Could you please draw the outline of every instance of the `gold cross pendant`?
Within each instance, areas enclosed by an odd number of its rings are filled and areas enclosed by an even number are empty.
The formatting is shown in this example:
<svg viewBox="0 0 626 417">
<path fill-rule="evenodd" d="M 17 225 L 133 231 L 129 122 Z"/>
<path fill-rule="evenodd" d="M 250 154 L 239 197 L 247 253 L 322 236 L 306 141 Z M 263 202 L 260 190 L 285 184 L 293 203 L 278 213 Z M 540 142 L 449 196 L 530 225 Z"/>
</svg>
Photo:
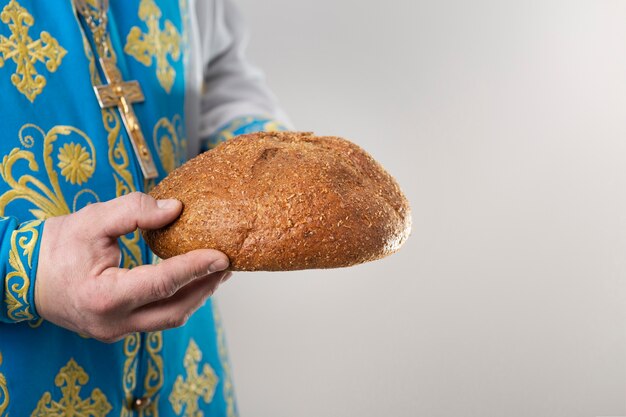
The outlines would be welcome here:
<svg viewBox="0 0 626 417">
<path fill-rule="evenodd" d="M 137 118 L 131 104 L 144 101 L 144 96 L 138 81 L 124 81 L 118 68 L 113 60 L 109 58 L 100 58 L 100 64 L 108 83 L 107 85 L 94 86 L 95 93 L 101 108 L 118 107 L 127 132 L 131 140 L 132 145 L 142 170 L 145 179 L 152 179 L 157 177 L 158 173 L 153 158 L 143 135 Z"/>
</svg>

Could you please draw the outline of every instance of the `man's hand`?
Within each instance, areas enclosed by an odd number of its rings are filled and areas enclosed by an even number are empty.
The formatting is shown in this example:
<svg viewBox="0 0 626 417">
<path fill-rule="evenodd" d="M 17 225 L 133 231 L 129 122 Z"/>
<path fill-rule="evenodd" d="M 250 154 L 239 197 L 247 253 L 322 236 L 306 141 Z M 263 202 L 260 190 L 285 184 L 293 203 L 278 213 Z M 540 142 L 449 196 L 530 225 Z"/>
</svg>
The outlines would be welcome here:
<svg viewBox="0 0 626 417">
<path fill-rule="evenodd" d="M 46 220 L 41 243 L 35 290 L 35 305 L 41 317 L 60 326 L 104 342 L 114 342 L 135 331 L 153 331 L 182 326 L 195 311 L 200 308 L 230 274 L 224 271 L 229 265 L 227 255 L 215 250 L 198 250 L 162 261 L 160 264 L 139 266 L 131 270 L 119 268 L 121 255 L 117 238 L 138 229 L 155 229 L 165 226 L 177 218 L 183 207 L 178 200 L 156 200 L 145 194 L 133 193 L 107 202 L 90 205 L 73 214 Z"/>
</svg>

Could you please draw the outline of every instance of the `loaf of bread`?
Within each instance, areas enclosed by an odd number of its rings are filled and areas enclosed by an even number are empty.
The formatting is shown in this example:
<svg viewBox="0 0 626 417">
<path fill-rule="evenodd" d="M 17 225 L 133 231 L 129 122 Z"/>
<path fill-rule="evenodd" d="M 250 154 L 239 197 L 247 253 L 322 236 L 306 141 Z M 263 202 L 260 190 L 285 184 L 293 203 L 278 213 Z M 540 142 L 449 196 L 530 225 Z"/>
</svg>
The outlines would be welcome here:
<svg viewBox="0 0 626 417">
<path fill-rule="evenodd" d="M 344 267 L 378 259 L 396 252 L 409 236 L 411 224 L 409 204 L 395 180 L 365 151 L 347 140 L 336 137 L 317 137 L 310 133 L 288 132 L 242 134 L 189 161 L 168 175 L 150 194 L 157 199 L 175 198 L 183 202 L 184 208 L 180 217 L 170 225 L 162 229 L 142 232 L 148 244 L 160 258 L 167 258 L 196 249 L 207 248 L 220 250 L 230 258 L 230 270 L 251 271 L 263 270 L 276 271 Z"/>
</svg>

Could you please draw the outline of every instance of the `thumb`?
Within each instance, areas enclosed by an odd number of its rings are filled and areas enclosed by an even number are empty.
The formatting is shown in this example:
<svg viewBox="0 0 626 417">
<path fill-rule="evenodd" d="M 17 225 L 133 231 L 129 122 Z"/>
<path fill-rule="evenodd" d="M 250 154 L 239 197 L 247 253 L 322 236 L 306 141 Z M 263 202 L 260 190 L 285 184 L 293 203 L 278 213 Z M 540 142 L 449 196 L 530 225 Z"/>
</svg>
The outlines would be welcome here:
<svg viewBox="0 0 626 417">
<path fill-rule="evenodd" d="M 138 228 L 147 229 L 155 229 L 163 227 L 172 222 L 180 215 L 183 206 L 181 202 L 173 199 L 165 200 L 156 200 L 152 197 L 146 194 L 135 192 L 124 196 L 116 198 L 107 202 L 90 206 L 100 212 L 92 214 L 99 218 L 100 228 L 107 237 L 112 237 L 116 238 L 125 235 L 134 231 Z"/>
</svg>

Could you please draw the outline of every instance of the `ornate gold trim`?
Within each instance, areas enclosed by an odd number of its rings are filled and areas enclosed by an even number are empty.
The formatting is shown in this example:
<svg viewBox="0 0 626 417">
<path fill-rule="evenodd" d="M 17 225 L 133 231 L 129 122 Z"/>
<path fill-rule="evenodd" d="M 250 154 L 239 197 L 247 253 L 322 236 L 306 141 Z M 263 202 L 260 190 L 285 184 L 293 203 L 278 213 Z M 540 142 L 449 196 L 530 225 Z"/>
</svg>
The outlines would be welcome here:
<svg viewBox="0 0 626 417">
<path fill-rule="evenodd" d="M 152 401 L 148 407 L 140 411 L 139 417 L 158 417 L 158 405 L 160 397 L 159 392 L 164 384 L 164 364 L 162 355 L 163 341 L 163 335 L 161 331 L 151 332 L 146 334 L 146 349 L 148 354 L 147 367 L 147 371 L 144 380 L 144 395 L 152 399 Z"/>
<path fill-rule="evenodd" d="M 16 322 L 35 319 L 28 298 L 28 294 L 31 286 L 30 275 L 30 271 L 32 267 L 32 256 L 39 238 L 39 232 L 38 227 L 42 224 L 42 220 L 23 223 L 21 227 L 13 232 L 11 236 L 11 248 L 9 254 L 9 264 L 12 269 L 5 277 L 5 285 L 6 289 L 5 293 L 7 309 L 7 317 Z M 24 258 L 26 258 L 26 267 L 24 264 Z"/>
<path fill-rule="evenodd" d="M 126 358 L 124 362 L 122 384 L 126 403 L 126 407 L 122 407 L 120 417 L 133 417 L 133 412 L 130 408 L 133 398 L 133 394 L 137 384 L 138 353 L 141 346 L 141 337 L 140 333 L 134 333 L 125 337 L 123 344 L 123 351 Z"/>
</svg>

